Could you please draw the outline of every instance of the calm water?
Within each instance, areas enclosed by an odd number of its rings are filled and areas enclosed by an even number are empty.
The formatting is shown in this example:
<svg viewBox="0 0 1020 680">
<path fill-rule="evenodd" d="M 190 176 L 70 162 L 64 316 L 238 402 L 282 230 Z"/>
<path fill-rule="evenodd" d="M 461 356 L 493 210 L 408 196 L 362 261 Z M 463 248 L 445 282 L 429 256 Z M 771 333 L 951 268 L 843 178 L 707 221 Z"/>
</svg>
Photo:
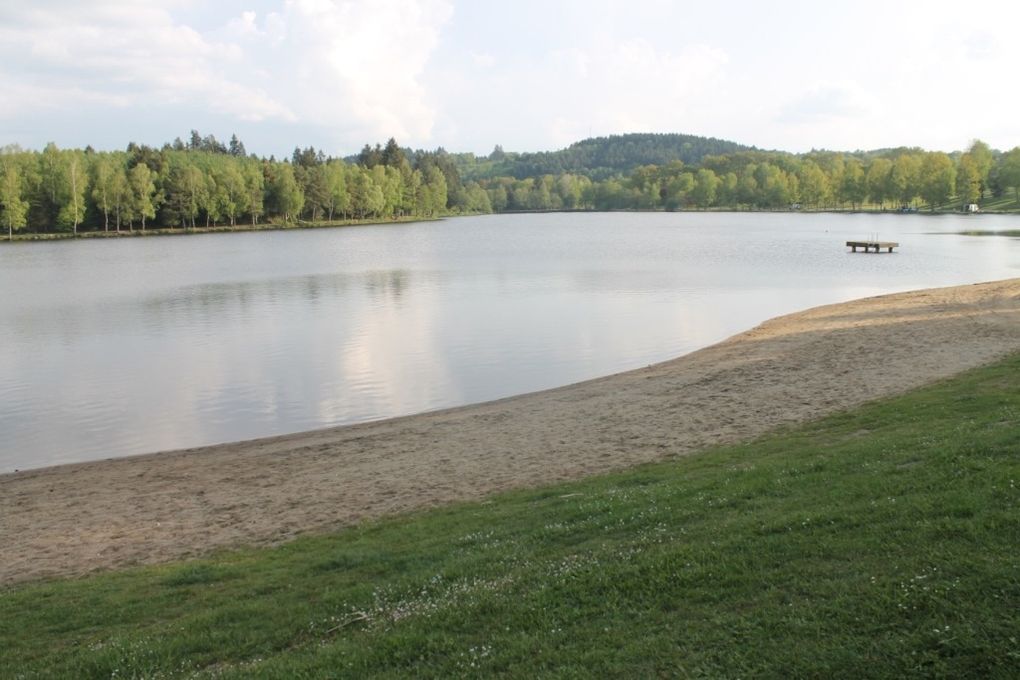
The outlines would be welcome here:
<svg viewBox="0 0 1020 680">
<path fill-rule="evenodd" d="M 1018 229 L 1020 218 L 985 216 L 738 214 L 618 214 L 492 215 L 425 224 L 374 226 L 332 230 L 0 245 L 0 472 L 263 436 L 414 413 L 551 387 L 662 361 L 717 341 L 778 314 L 879 293 L 1020 276 L 1020 242 L 1014 239 L 952 235 L 962 229 Z M 874 235 L 903 244 L 894 255 L 848 254 L 842 242 Z"/>
</svg>

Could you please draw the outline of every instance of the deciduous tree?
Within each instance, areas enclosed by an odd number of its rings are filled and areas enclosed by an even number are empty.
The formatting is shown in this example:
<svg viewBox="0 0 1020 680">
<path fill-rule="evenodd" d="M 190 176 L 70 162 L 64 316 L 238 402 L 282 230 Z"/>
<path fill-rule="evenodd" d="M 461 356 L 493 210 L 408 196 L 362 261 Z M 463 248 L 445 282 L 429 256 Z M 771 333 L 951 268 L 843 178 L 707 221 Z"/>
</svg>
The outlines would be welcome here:
<svg viewBox="0 0 1020 680">
<path fill-rule="evenodd" d="M 296 180 L 293 167 L 287 163 L 280 163 L 274 170 L 274 175 L 272 181 L 268 183 L 266 188 L 275 211 L 287 221 L 297 217 L 303 209 L 305 198 Z"/>
<path fill-rule="evenodd" d="M 1017 203 L 1020 204 L 1020 147 L 1015 147 L 1002 156 L 999 166 L 999 180 L 1003 186 L 1008 187 L 1013 189 Z"/>
<path fill-rule="evenodd" d="M 13 232 L 26 226 L 29 203 L 23 196 L 23 184 L 21 171 L 15 159 L 4 155 L 0 155 L 0 223 L 7 227 L 9 240 L 13 240 Z"/>
<path fill-rule="evenodd" d="M 915 197 L 919 195 L 918 180 L 920 168 L 920 160 L 912 154 L 902 154 L 894 160 L 890 176 L 890 184 L 893 196 L 904 205 L 909 205 L 914 201 Z"/>
<path fill-rule="evenodd" d="M 867 169 L 865 182 L 868 196 L 873 203 L 878 204 L 880 208 L 884 209 L 886 200 L 893 198 L 890 194 L 889 187 L 890 175 L 892 171 L 892 162 L 886 158 L 875 158 Z"/>
<path fill-rule="evenodd" d="M 103 214 L 105 231 L 109 231 L 109 216 L 113 202 L 113 160 L 106 154 L 98 154 L 92 166 L 92 197 L 97 207 Z"/>
<path fill-rule="evenodd" d="M 88 179 L 86 171 L 84 155 L 80 152 L 72 150 L 64 152 L 66 159 L 63 165 L 65 179 L 57 221 L 62 226 L 71 226 L 74 234 L 77 234 L 78 227 L 84 219 L 86 211 L 86 199 L 88 188 Z"/>
<path fill-rule="evenodd" d="M 977 202 L 981 199 L 982 187 L 981 172 L 973 156 L 968 152 L 961 156 L 957 167 L 956 182 L 956 193 L 963 206 Z"/>
<path fill-rule="evenodd" d="M 956 180 L 956 169 L 949 156 L 941 152 L 932 152 L 924 155 L 920 165 L 919 184 L 921 197 L 928 205 L 930 210 L 934 211 L 936 207 L 947 202 L 953 193 Z"/>
<path fill-rule="evenodd" d="M 153 175 L 147 164 L 139 163 L 132 167 L 128 174 L 128 183 L 130 190 L 130 205 L 129 220 L 140 219 L 143 232 L 146 227 L 146 220 L 155 218 L 156 212 L 156 202 L 155 198 L 156 188 L 153 179 Z"/>
</svg>

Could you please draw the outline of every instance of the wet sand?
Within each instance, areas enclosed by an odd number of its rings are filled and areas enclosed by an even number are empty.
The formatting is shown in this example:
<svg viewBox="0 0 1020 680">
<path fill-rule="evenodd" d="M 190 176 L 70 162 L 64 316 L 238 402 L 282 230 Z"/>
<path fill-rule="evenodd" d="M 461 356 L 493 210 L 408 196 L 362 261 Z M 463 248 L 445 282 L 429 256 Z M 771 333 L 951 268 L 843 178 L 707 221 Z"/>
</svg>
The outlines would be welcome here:
<svg viewBox="0 0 1020 680">
<path fill-rule="evenodd" d="M 780 317 L 700 351 L 650 367 L 551 390 L 483 404 L 372 423 L 206 447 L 0 475 L 0 583 L 79 574 L 129 565 L 161 562 L 234 546 L 275 544 L 305 533 L 331 531 L 365 519 L 457 501 L 478 499 L 498 491 L 566 480 L 688 454 L 712 445 L 749 439 L 779 426 L 801 422 L 904 391 L 1020 351 L 1020 278 L 1006 281 L 869 298 Z"/>
</svg>

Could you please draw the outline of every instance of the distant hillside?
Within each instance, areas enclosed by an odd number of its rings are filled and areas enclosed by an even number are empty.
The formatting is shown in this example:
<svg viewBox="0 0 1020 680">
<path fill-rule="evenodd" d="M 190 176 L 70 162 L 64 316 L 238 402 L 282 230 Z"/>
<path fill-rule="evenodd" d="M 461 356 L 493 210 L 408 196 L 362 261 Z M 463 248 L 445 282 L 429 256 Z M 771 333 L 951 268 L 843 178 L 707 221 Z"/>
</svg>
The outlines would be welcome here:
<svg viewBox="0 0 1020 680">
<path fill-rule="evenodd" d="M 682 134 L 637 133 L 585 139 L 559 151 L 526 153 L 503 152 L 498 146 L 489 157 L 478 157 L 473 154 L 451 154 L 462 177 L 469 180 L 503 176 L 510 176 L 519 179 L 550 174 L 574 173 L 587 176 L 597 180 L 618 174 L 627 173 L 642 165 L 665 165 L 678 160 L 688 165 L 699 163 L 704 156 L 736 153 L 754 148 L 724 140 Z"/>
</svg>

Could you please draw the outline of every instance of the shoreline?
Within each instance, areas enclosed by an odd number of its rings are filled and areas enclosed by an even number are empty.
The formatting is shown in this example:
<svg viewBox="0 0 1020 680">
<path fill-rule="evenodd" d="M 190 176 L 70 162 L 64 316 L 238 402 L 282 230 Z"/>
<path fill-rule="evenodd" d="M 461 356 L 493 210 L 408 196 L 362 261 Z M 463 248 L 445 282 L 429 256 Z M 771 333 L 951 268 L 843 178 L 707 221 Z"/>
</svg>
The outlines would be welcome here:
<svg viewBox="0 0 1020 680">
<path fill-rule="evenodd" d="M 775 428 L 821 417 L 877 398 L 898 394 L 1020 350 L 1020 278 L 1003 281 L 894 294 L 823 306 L 776 318 L 709 347 L 652 366 L 535 393 L 393 419 L 189 449 L 33 469 L 0 475 L 0 542 L 7 547 L 0 559 L 0 584 L 191 557 L 236 546 L 276 544 L 301 534 L 337 530 L 364 520 L 460 501 L 478 500 L 492 493 L 571 479 L 689 454 L 710 446 L 750 439 Z"/>
<path fill-rule="evenodd" d="M 875 215 L 920 215 L 937 217 L 946 215 L 991 216 L 1020 215 L 1020 208 L 1008 210 L 990 209 L 972 213 L 956 209 L 918 210 L 826 208 L 811 209 L 773 208 L 768 209 L 727 207 L 717 208 L 671 210 L 659 209 L 622 209 L 616 210 L 568 209 L 506 210 L 497 212 L 453 214 L 359 220 L 355 219 L 313 222 L 246 224 L 185 227 L 152 227 L 145 229 L 122 229 L 118 231 L 96 230 L 82 231 L 78 233 L 54 232 L 15 233 L 12 238 L 0 237 L 0 243 L 70 241 L 97 239 L 101 240 L 126 238 L 263 232 L 326 229 L 360 226 L 375 226 L 437 221 L 461 217 L 540 214 L 605 213 L 652 213 L 675 214 L 731 213 L 744 214 L 749 213 Z"/>
<path fill-rule="evenodd" d="M 65 232 L 45 232 L 17 233 L 11 238 L 0 238 L 0 243 L 72 241 L 97 239 L 101 240 L 110 239 L 174 236 L 191 236 L 196 235 L 327 229 L 335 229 L 347 227 L 409 224 L 442 220 L 450 216 L 404 216 L 400 217 L 376 219 L 345 219 L 319 222 L 301 221 L 290 223 L 269 222 L 253 225 L 249 223 L 241 223 L 234 225 L 219 225 L 188 227 L 158 227 L 123 229 L 118 231 L 98 230 L 81 231 L 77 233 Z"/>
</svg>

